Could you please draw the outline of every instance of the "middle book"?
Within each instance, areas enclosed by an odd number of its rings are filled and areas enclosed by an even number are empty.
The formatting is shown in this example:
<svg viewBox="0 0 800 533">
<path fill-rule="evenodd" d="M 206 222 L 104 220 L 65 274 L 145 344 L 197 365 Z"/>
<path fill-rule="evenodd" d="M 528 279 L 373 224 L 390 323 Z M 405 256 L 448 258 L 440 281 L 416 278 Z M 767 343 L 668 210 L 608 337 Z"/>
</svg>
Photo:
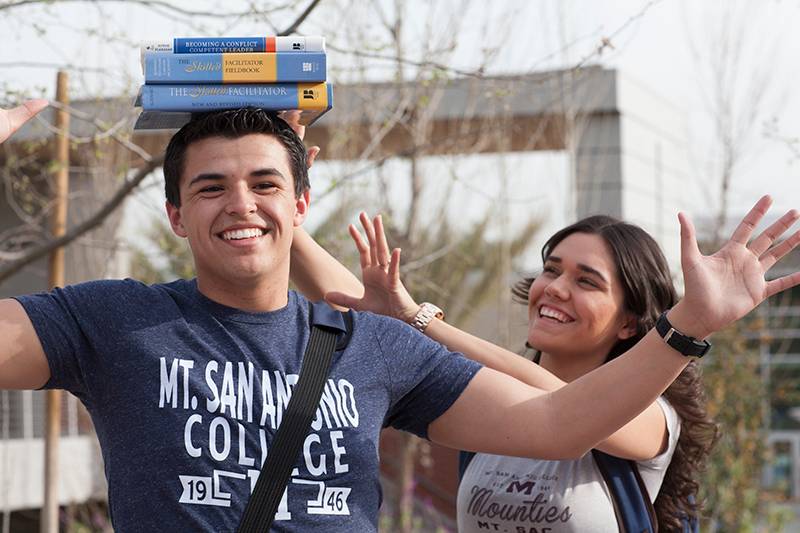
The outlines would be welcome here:
<svg viewBox="0 0 800 533">
<path fill-rule="evenodd" d="M 326 56 L 325 52 L 229 53 L 185 54 L 144 52 L 143 67 L 146 84 L 174 83 L 261 83 L 284 82 L 319 82 L 326 81 Z"/>
</svg>

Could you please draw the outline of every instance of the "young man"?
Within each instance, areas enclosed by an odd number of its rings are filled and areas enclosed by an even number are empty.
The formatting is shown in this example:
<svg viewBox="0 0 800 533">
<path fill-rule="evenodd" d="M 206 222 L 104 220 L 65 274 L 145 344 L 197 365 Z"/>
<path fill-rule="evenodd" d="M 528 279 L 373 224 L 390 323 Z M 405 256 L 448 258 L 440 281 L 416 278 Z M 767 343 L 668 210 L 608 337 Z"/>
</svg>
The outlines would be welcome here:
<svg viewBox="0 0 800 533">
<path fill-rule="evenodd" d="M 292 231 L 304 221 L 309 205 L 306 153 L 301 140 L 285 122 L 261 110 L 246 109 L 207 114 L 189 123 L 174 136 L 167 149 L 165 168 L 168 217 L 175 233 L 189 240 L 198 277 L 150 287 L 134 281 L 97 281 L 0 302 L 0 388 L 63 387 L 80 397 L 91 413 L 104 456 L 113 523 L 118 531 L 235 531 L 294 385 L 309 334 L 307 301 L 288 289 Z M 403 323 L 367 313 L 354 313 L 352 333 L 346 348 L 336 353 L 320 405 L 276 518 L 276 526 L 287 531 L 376 531 L 380 496 L 377 455 L 379 430 L 389 424 L 452 447 L 508 455 L 566 459 L 582 455 L 653 402 L 688 361 L 653 331 L 625 355 L 558 391 L 546 393 L 453 354 Z M 744 315 L 766 297 L 800 282 L 800 274 L 766 283 L 763 273 L 800 241 L 798 233 L 773 248 L 771 243 L 799 218 L 793 210 L 746 247 L 752 229 L 770 204 L 764 197 L 744 221 L 729 244 L 711 258 L 699 255 L 690 222 L 681 217 L 686 297 L 668 314 L 674 329 L 699 339 Z M 26 112 L 0 112 L 0 142 L 15 128 Z M 596 412 L 586 413 L 584 405 L 603 405 Z"/>
</svg>

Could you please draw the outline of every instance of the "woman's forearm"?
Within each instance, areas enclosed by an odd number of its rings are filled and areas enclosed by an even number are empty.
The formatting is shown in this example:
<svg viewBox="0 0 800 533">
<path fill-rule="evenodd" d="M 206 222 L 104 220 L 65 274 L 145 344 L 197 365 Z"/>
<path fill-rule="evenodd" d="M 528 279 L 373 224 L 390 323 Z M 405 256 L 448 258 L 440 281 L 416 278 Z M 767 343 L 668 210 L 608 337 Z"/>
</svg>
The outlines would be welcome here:
<svg viewBox="0 0 800 533">
<path fill-rule="evenodd" d="M 327 292 L 338 291 L 358 296 L 363 295 L 364 288 L 358 278 L 333 257 L 321 246 L 301 227 L 295 227 L 290 257 L 291 261 L 290 274 L 291 279 L 302 293 L 310 300 L 315 301 L 322 300 Z"/>
<path fill-rule="evenodd" d="M 457 328 L 440 320 L 433 320 L 425 330 L 427 336 L 446 346 L 449 350 L 462 353 L 467 357 L 488 367 L 513 377 L 527 384 L 546 391 L 554 391 L 565 384 L 562 380 L 540 366 L 512 352 Z"/>
</svg>

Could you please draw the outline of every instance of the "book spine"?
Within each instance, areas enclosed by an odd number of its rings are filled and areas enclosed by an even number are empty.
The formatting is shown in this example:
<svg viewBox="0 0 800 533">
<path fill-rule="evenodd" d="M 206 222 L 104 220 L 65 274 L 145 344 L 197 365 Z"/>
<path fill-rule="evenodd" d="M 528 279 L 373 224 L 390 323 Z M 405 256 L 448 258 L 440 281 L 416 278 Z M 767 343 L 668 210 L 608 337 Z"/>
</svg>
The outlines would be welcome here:
<svg viewBox="0 0 800 533">
<path fill-rule="evenodd" d="M 320 36 L 272 36 L 270 37 L 242 37 L 176 38 L 169 40 L 161 40 L 145 41 L 142 46 L 142 53 L 151 52 L 185 54 L 212 53 L 280 52 L 325 52 L 325 38 Z"/>
<path fill-rule="evenodd" d="M 326 54 L 314 52 L 301 53 L 236 53 L 214 54 L 169 54 L 154 52 L 146 52 L 144 59 L 145 84 L 164 83 L 261 83 L 284 82 L 320 82 L 326 80 Z"/>
<path fill-rule="evenodd" d="M 279 83 L 281 84 L 258 85 L 239 84 L 235 85 L 144 85 L 141 90 L 140 99 L 142 108 L 147 111 L 182 112 L 199 112 L 244 107 L 256 107 L 275 111 L 295 109 L 326 110 L 331 108 L 333 101 L 332 85 L 326 83 Z"/>
</svg>

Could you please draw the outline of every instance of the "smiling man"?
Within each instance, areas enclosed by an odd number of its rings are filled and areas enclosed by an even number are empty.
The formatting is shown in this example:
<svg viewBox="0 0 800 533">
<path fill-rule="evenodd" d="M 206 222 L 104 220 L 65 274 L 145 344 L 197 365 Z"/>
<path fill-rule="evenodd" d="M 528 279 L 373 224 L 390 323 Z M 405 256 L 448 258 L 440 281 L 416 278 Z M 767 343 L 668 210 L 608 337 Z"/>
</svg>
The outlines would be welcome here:
<svg viewBox="0 0 800 533">
<path fill-rule="evenodd" d="M 294 228 L 304 221 L 309 203 L 309 186 L 304 147 L 292 130 L 284 125 L 282 129 L 272 128 L 273 121 L 265 122 L 275 134 L 251 133 L 229 138 L 222 128 L 238 119 L 231 113 L 183 129 L 173 137 L 167 149 L 164 168 L 167 200 L 166 207 L 171 225 L 177 235 L 187 238 L 194 258 L 199 291 L 217 302 L 247 310 L 273 310 L 286 305 L 289 274 L 289 256 Z M 261 121 L 270 118 L 262 112 Z"/>
<path fill-rule="evenodd" d="M 117 531 L 235 531 L 297 379 L 309 333 L 309 302 L 288 288 L 293 232 L 309 211 L 309 187 L 304 144 L 288 124 L 263 110 L 241 109 L 200 115 L 177 132 L 168 146 L 164 168 L 168 217 L 176 234 L 189 240 L 198 278 L 149 286 L 133 280 L 100 280 L 0 302 L 0 388 L 64 388 L 81 398 L 92 416 L 105 462 L 113 524 Z M 491 453 L 556 459 L 579 457 L 650 405 L 681 371 L 689 360 L 652 331 L 624 356 L 549 394 L 471 362 L 399 321 L 369 313 L 353 313 L 349 342 L 340 342 L 317 412 L 276 516 L 275 527 L 283 531 L 376 532 L 380 501 L 378 442 L 380 429 L 388 424 L 448 446 Z M 700 339 L 745 314 L 766 297 L 800 282 L 800 274 L 765 283 L 764 272 L 800 242 L 799 233 L 773 247 L 772 243 L 799 218 L 791 211 L 745 248 L 751 232 L 770 204 L 766 197 L 757 204 L 725 247 L 710 259 L 699 254 L 690 222 L 682 217 L 686 297 L 667 314 L 675 330 Z M 0 110 L 0 142 L 32 113 Z M 420 331 L 435 317 L 423 308 L 413 322 Z M 372 258 L 383 266 L 389 258 Z"/>
</svg>

